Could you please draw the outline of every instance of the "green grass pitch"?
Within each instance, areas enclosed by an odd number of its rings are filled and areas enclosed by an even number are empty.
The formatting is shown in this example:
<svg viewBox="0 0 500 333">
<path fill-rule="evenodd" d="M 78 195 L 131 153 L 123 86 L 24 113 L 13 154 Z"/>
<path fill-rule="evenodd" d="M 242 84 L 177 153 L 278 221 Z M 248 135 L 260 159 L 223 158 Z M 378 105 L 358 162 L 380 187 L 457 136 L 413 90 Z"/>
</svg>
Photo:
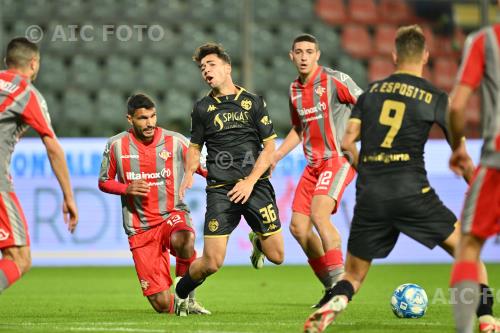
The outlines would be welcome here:
<svg viewBox="0 0 500 333">
<path fill-rule="evenodd" d="M 189 316 L 185 318 L 155 313 L 142 295 L 134 270 L 130 267 L 35 268 L 19 282 L 0 295 L 0 332 L 71 332 L 206 333 L 230 332 L 235 333 L 302 332 L 303 321 L 311 312 L 310 305 L 316 302 L 321 295 L 321 287 L 307 266 L 272 267 L 268 265 L 258 272 L 250 267 L 226 267 L 210 278 L 197 290 L 197 298 L 213 312 L 212 316 Z M 378 332 L 383 333 L 407 331 L 412 332 L 453 332 L 451 308 L 447 300 L 450 265 L 377 265 L 372 268 L 364 286 L 348 308 L 326 332 Z M 426 315 L 420 319 L 398 319 L 392 314 L 389 304 L 391 293 L 396 286 L 407 282 L 417 283 L 424 287 L 429 297 L 430 304 Z M 495 311 L 499 313 L 500 264 L 489 264 L 490 285 L 495 287 L 496 300 Z"/>
</svg>

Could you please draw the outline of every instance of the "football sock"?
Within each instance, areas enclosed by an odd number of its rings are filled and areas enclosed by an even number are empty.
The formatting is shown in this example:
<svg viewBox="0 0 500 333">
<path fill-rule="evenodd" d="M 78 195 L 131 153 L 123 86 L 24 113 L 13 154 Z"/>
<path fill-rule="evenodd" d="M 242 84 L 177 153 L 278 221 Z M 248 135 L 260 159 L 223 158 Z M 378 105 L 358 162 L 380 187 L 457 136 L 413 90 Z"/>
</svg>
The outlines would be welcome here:
<svg viewBox="0 0 500 333">
<path fill-rule="evenodd" d="M 453 268 L 451 276 L 451 287 L 455 289 L 456 301 L 454 305 L 454 316 L 457 333 L 469 333 L 473 331 L 474 317 L 474 313 L 478 310 L 479 298 L 479 268 L 477 262 L 470 262 L 462 261 L 460 262 L 456 262 Z"/>
<path fill-rule="evenodd" d="M 341 250 L 337 249 L 333 249 L 328 251 L 322 256 L 318 258 L 310 259 L 309 258 L 308 262 L 315 274 L 324 286 L 327 289 L 331 288 L 336 281 L 338 280 L 338 276 L 344 272 L 342 254 Z"/>
<path fill-rule="evenodd" d="M 20 278 L 21 274 L 20 270 L 15 262 L 11 260 L 7 259 L 0 259 L 0 292 L 4 290 L 11 285 Z"/>
<path fill-rule="evenodd" d="M 178 257 L 176 257 L 176 265 L 175 272 L 176 276 L 184 276 L 192 262 L 196 259 L 196 250 L 192 257 L 187 259 Z"/>
<path fill-rule="evenodd" d="M 205 279 L 200 280 L 198 281 L 194 281 L 191 277 L 188 271 L 181 279 L 177 284 L 176 288 L 176 292 L 179 297 L 183 299 L 185 299 L 189 294 L 192 291 L 204 282 Z"/>
<path fill-rule="evenodd" d="M 349 299 L 347 300 L 351 301 L 353 296 L 354 296 L 354 289 L 351 283 L 347 280 L 340 280 L 340 281 L 336 283 L 334 287 L 331 290 L 331 294 L 332 298 L 335 296 L 340 295 L 344 295 Z"/>
<path fill-rule="evenodd" d="M 479 305 L 476 313 L 478 318 L 479 317 L 485 315 L 493 315 L 493 308 L 494 298 L 493 294 L 491 290 L 488 286 L 484 284 L 480 284 L 480 294 Z"/>
<path fill-rule="evenodd" d="M 260 238 L 257 238 L 255 242 L 255 244 L 257 248 L 260 252 L 263 252 L 261 243 Z"/>
</svg>

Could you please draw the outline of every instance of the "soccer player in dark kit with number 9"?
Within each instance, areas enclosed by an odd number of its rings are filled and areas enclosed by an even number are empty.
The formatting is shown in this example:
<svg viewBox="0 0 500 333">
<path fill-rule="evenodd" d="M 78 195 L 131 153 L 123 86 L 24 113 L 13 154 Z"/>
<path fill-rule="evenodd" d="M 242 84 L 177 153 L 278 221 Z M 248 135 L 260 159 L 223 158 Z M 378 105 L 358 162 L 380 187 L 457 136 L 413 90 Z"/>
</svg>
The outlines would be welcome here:
<svg viewBox="0 0 500 333">
<path fill-rule="evenodd" d="M 176 289 L 176 314 L 187 315 L 185 303 L 189 293 L 203 282 L 206 277 L 214 273 L 222 266 L 225 256 L 229 235 L 237 227 L 242 215 L 253 230 L 249 236 L 254 248 L 251 260 L 255 268 L 261 268 L 265 256 L 276 265 L 282 263 L 284 256 L 284 245 L 274 191 L 269 179 L 270 157 L 275 148 L 274 140 L 276 136 L 263 99 L 234 84 L 231 77 L 231 62 L 229 56 L 220 45 L 210 43 L 201 46 L 197 49 L 193 58 L 199 66 L 203 78 L 212 89 L 210 94 L 196 103 L 192 112 L 192 129 L 186 174 L 181 190 L 181 198 L 186 188 L 191 188 L 193 181 L 192 175 L 198 167 L 201 149 L 204 143 L 207 148 L 207 210 L 205 218 L 203 256 L 194 262 L 187 273 L 178 283 Z"/>
</svg>

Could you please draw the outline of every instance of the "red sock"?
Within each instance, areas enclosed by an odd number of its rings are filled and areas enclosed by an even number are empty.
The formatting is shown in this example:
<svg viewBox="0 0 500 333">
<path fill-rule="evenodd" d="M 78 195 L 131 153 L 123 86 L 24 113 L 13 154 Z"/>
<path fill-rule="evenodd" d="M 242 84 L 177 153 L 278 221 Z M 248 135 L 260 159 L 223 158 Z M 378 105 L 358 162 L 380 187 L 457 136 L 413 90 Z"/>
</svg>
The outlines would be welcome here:
<svg viewBox="0 0 500 333">
<path fill-rule="evenodd" d="M 175 270 L 176 276 L 184 276 L 185 274 L 188 270 L 190 265 L 196 258 L 196 251 L 195 251 L 192 257 L 187 259 L 176 257 L 176 268 Z"/>
<path fill-rule="evenodd" d="M 451 276 L 450 286 L 454 286 L 459 283 L 463 281 L 471 281 L 479 283 L 479 267 L 477 262 L 471 261 L 459 261 L 454 264 L 452 271 Z"/>
<path fill-rule="evenodd" d="M 316 275 L 320 276 L 321 275 L 326 271 L 326 258 L 324 254 L 323 256 L 316 258 L 312 259 L 308 259 L 308 262 L 310 266 Z"/>
<path fill-rule="evenodd" d="M 170 298 L 169 307 L 168 313 L 173 314 L 174 312 L 174 295 L 172 294 L 170 294 Z"/>
<path fill-rule="evenodd" d="M 331 249 L 325 253 L 325 263 L 328 268 L 329 271 L 333 268 L 337 268 L 342 265 L 343 265 L 343 261 L 342 250 L 338 249 Z"/>
<path fill-rule="evenodd" d="M 20 278 L 21 274 L 20 270 L 15 262 L 11 260 L 7 259 L 0 259 L 0 273 L 4 275 L 7 282 L 7 284 L 3 286 L 1 282 L 0 285 L 0 291 L 5 289 L 9 286 L 11 285 Z"/>
</svg>

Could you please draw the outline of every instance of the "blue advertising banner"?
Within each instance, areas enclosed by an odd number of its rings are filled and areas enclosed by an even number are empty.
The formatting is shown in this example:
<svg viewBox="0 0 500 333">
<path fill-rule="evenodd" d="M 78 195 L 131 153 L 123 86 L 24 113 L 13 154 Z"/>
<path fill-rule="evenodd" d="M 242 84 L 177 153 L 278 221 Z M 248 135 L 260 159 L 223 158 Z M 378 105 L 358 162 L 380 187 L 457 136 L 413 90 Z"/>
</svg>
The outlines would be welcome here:
<svg viewBox="0 0 500 333">
<path fill-rule="evenodd" d="M 35 138 L 25 138 L 18 144 L 12 159 L 11 170 L 15 187 L 28 221 L 34 265 L 123 265 L 132 263 L 126 236 L 123 230 L 119 197 L 100 192 L 96 185 L 106 138 L 60 139 L 66 154 L 81 220 L 76 231 L 72 236 L 65 228 L 61 213 L 62 195 L 41 142 Z M 291 206 L 295 187 L 306 164 L 300 146 L 278 164 L 271 180 L 275 188 L 283 229 L 287 264 L 305 264 L 306 258 L 288 230 L 291 216 Z M 425 158 L 430 182 L 444 203 L 456 214 L 460 213 L 466 186 L 465 182 L 451 173 L 448 168 L 449 148 L 446 142 L 432 139 L 426 146 Z M 450 262 L 449 256 L 440 249 L 430 250 L 401 234 L 396 247 L 388 258 L 376 262 Z M 205 180 L 197 175 L 192 189 L 188 191 L 186 200 L 191 209 L 193 222 L 197 231 L 196 249 L 200 255 L 203 247 L 203 226 L 205 210 Z M 250 229 L 243 220 L 230 237 L 225 264 L 249 264 L 251 246 L 247 235 Z M 338 213 L 332 216 L 332 221 L 341 233 L 345 250 L 355 199 L 355 188 L 353 182 L 345 192 Z M 485 261 L 500 262 L 500 237 L 488 240 L 482 254 Z M 467 147 L 474 159 L 478 160 L 481 142 L 470 140 Z"/>
</svg>

